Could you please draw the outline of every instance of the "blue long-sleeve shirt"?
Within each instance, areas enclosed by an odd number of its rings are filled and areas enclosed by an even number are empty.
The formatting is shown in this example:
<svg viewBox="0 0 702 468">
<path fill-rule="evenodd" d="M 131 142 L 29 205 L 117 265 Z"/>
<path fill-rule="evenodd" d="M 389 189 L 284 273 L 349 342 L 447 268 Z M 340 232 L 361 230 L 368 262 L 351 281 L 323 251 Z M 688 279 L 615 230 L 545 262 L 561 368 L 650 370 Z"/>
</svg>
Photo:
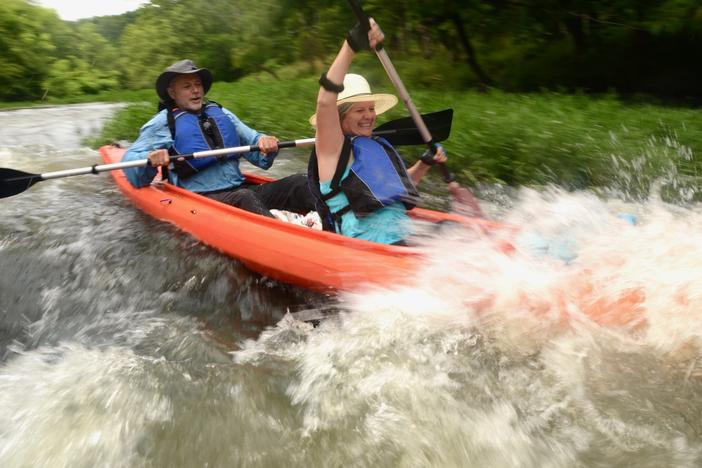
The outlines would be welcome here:
<svg viewBox="0 0 702 468">
<path fill-rule="evenodd" d="M 225 161 L 210 166 L 186 179 L 180 179 L 174 172 L 170 171 L 170 182 L 191 191 L 201 193 L 228 189 L 240 186 L 245 179 L 239 168 L 239 159 L 241 155 L 251 163 L 263 169 L 269 169 L 278 153 L 270 153 L 265 155 L 257 151 L 240 155 L 232 155 Z M 130 147 L 123 157 L 123 161 L 128 161 L 146 159 L 149 153 L 158 149 L 167 149 L 171 147 L 173 142 L 167 121 L 167 110 L 163 110 L 142 126 L 138 139 Z M 262 134 L 248 127 L 232 113 L 226 109 L 222 109 L 234 124 L 242 146 L 249 145 L 256 145 Z M 130 183 L 136 187 L 148 186 L 156 175 L 157 169 L 150 166 L 130 168 L 124 170 Z"/>
</svg>

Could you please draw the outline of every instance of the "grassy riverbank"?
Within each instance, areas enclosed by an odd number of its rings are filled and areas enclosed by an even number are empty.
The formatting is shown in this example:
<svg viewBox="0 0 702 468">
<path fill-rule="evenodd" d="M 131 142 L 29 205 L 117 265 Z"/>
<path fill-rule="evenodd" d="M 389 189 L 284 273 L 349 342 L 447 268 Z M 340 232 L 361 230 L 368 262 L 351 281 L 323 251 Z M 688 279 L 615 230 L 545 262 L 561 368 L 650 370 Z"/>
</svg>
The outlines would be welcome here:
<svg viewBox="0 0 702 468">
<path fill-rule="evenodd" d="M 614 187 L 633 195 L 646 193 L 652 181 L 662 178 L 674 179 L 672 183 L 700 186 L 697 176 L 702 174 L 702 123 L 699 110 L 622 102 L 613 96 L 598 97 L 549 93 L 534 94 L 486 93 L 411 89 L 413 100 L 423 113 L 451 107 L 455 110 L 451 138 L 443 144 L 449 153 L 451 167 L 463 182 L 505 183 L 511 185 L 539 185 L 554 183 L 571 188 L 594 187 Z M 317 87 L 315 79 L 282 81 L 248 78 L 235 83 L 216 83 L 208 96 L 235 112 L 245 122 L 257 129 L 288 139 L 314 136 L 307 119 L 313 113 Z M 115 140 L 134 140 L 138 134 L 138 128 L 155 113 L 156 101 L 152 93 L 146 92 L 129 96 L 146 101 L 134 103 L 120 112 L 105 128 L 102 135 L 90 142 L 94 146 Z M 379 123 L 407 114 L 401 104 L 379 119 Z M 403 148 L 404 155 L 410 160 L 421 153 L 422 147 Z M 375 90 L 392 92 L 389 86 Z"/>
</svg>

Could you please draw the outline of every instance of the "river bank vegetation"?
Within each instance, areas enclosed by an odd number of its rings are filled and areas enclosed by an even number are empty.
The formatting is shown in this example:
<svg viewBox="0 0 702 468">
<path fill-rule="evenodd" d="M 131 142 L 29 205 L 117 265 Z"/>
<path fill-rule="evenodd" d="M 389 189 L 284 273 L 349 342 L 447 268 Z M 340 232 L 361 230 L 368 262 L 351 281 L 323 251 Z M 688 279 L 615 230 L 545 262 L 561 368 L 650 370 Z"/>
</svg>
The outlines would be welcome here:
<svg viewBox="0 0 702 468">
<path fill-rule="evenodd" d="M 679 189 L 680 183 L 698 187 L 702 164 L 694 157 L 702 151 L 702 126 L 696 109 L 702 102 L 702 62 L 693 58 L 702 54 L 702 7 L 697 0 L 619 0 L 615 1 L 555 0 L 526 1 L 440 0 L 364 0 L 364 7 L 379 20 L 388 38 L 387 47 L 414 100 L 424 113 L 449 107 L 455 108 L 452 137 L 445 143 L 461 181 L 536 186 L 553 182 L 568 187 L 619 187 L 628 193 L 646 193 L 653 180 L 664 178 Z M 209 97 L 232 109 L 250 125 L 287 139 L 313 136 L 307 120 L 313 109 L 318 77 L 354 20 L 344 0 L 152 0 L 132 13 L 70 22 L 60 20 L 55 12 L 25 0 L 3 0 L 0 11 L 0 107 L 97 101 L 123 101 L 130 102 L 91 144 L 135 139 L 139 128 L 156 110 L 153 80 L 170 62 L 187 57 L 212 70 L 217 80 Z M 353 66 L 377 88 L 393 91 L 373 54 L 362 54 Z M 402 106 L 397 106 L 386 118 L 403 116 Z"/>
<path fill-rule="evenodd" d="M 618 189 L 632 196 L 646 196 L 653 181 L 659 178 L 677 188 L 685 184 L 699 187 L 702 165 L 693 155 L 702 153 L 702 128 L 698 110 L 640 103 L 626 103 L 611 95 L 594 96 L 548 92 L 536 93 L 508 93 L 500 91 L 444 91 L 417 89 L 412 98 L 423 113 L 453 107 L 454 115 L 451 137 L 443 143 L 450 155 L 452 167 L 462 181 L 516 185 L 539 185 L 553 183 L 570 188 L 603 187 Z M 208 96 L 232 110 L 252 126 L 287 140 L 315 136 L 307 120 L 313 112 L 318 86 L 314 78 L 282 81 L 259 77 L 242 79 L 235 83 L 215 83 Z M 156 112 L 156 96 L 150 92 L 145 101 L 133 103 L 122 111 L 105 127 L 101 136 L 89 142 L 94 146 L 120 140 L 133 141 L 138 134 L 138 128 Z M 379 118 L 379 123 L 406 115 L 402 106 L 398 106 Z M 404 148 L 403 152 L 409 159 L 420 155 L 423 147 Z M 377 89 L 392 92 L 389 82 Z"/>
<path fill-rule="evenodd" d="M 602 92 L 612 89 L 623 95 L 641 93 L 698 104 L 702 95 L 699 85 L 702 64 L 702 5 L 696 0 L 498 0 L 364 0 L 364 8 L 379 21 L 387 36 L 387 44 L 393 58 L 404 62 L 403 77 L 412 87 L 497 89 L 522 92 L 545 89 L 580 90 Z M 151 0 L 137 10 L 121 15 L 92 18 L 73 22 L 62 21 L 53 10 L 40 7 L 29 0 L 3 0 L 0 4 L 0 92 L 1 101 L 30 100 L 89 94 L 118 89 L 141 89 L 152 86 L 153 76 L 174 61 L 186 56 L 211 69 L 218 80 L 229 82 L 261 71 L 279 79 L 317 76 L 355 21 L 346 0 Z"/>
</svg>

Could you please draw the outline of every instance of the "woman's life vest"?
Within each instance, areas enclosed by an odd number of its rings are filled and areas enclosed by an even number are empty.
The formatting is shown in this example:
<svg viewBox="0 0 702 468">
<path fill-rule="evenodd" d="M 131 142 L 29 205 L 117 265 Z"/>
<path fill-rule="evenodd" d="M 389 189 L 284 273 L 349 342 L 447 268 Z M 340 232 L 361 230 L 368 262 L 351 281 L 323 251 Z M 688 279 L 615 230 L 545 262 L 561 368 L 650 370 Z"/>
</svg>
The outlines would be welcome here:
<svg viewBox="0 0 702 468">
<path fill-rule="evenodd" d="M 199 115 L 176 108 L 168 111 L 168 124 L 173 140 L 173 145 L 169 151 L 172 155 L 185 154 L 216 149 L 240 146 L 240 141 L 235 126 L 230 119 L 223 111 L 219 104 L 209 101 L 202 109 Z M 229 157 L 225 155 L 217 157 L 206 157 L 181 161 L 175 160 L 173 170 L 180 178 L 185 179 Z"/>
<path fill-rule="evenodd" d="M 340 224 L 342 215 L 350 210 L 359 218 L 367 215 L 381 208 L 401 201 L 407 209 L 413 208 L 418 203 L 419 195 L 407 171 L 403 160 L 389 142 L 379 137 L 346 136 L 344 142 L 336 169 L 330 185 L 332 191 L 326 194 L 321 194 L 316 152 L 313 148 L 308 167 L 308 178 L 310 189 L 317 200 L 317 209 L 322 219 L 325 230 L 336 232 L 336 226 Z M 325 202 L 341 192 L 345 193 L 350 205 L 335 212 L 331 211 Z M 348 176 L 342 179 L 350 159 L 352 148 L 354 157 Z"/>
</svg>

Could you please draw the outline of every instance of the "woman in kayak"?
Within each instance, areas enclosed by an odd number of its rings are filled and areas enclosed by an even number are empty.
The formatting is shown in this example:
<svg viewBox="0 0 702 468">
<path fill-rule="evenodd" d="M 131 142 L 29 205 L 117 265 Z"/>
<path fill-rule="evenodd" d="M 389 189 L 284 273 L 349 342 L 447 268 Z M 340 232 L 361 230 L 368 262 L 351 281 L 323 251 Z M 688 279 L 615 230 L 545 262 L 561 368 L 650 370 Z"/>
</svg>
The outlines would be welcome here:
<svg viewBox="0 0 702 468">
<path fill-rule="evenodd" d="M 441 148 L 434 154 L 426 154 L 410 168 L 406 168 L 397 151 L 385 140 L 371 135 L 378 115 L 384 113 L 397 103 L 397 97 L 387 94 L 373 94 L 364 77 L 346 73 L 356 53 L 361 50 L 368 50 L 383 42 L 384 36 L 377 24 L 371 19 L 371 29 L 366 33 L 358 24 L 351 30 L 328 71 L 321 76 L 316 112 L 309 120 L 316 129 L 316 143 L 310 159 L 308 171 L 311 189 L 318 199 L 317 208 L 323 220 L 325 229 L 347 236 L 381 243 L 403 245 L 410 232 L 407 210 L 415 206 L 419 197 L 416 186 L 433 164 L 446 162 L 447 157 Z"/>
</svg>

